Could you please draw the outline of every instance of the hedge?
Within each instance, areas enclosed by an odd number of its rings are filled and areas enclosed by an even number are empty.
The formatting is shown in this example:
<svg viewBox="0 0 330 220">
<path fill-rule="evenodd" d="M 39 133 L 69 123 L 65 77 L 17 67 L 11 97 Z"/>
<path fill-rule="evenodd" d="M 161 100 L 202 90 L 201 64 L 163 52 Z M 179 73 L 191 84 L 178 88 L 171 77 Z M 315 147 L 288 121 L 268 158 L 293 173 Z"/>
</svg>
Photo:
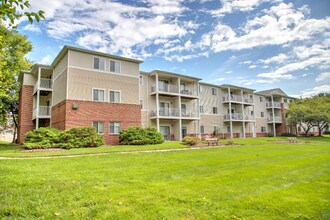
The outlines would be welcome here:
<svg viewBox="0 0 330 220">
<path fill-rule="evenodd" d="M 127 129 L 121 130 L 119 136 L 119 140 L 120 144 L 127 145 L 139 145 L 156 144 L 160 144 L 164 142 L 164 140 L 162 134 L 155 129 L 156 128 L 148 127 L 144 128 L 139 126 L 132 126 Z"/>
</svg>

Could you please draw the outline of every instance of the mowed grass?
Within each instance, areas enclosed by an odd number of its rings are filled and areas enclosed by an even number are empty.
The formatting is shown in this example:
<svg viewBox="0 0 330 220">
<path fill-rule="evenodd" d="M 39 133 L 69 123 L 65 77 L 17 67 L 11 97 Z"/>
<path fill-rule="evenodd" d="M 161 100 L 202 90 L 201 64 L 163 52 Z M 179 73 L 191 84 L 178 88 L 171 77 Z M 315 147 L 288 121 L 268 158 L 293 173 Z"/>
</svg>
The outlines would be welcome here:
<svg viewBox="0 0 330 220">
<path fill-rule="evenodd" d="M 182 151 L 147 153 L 121 154 L 71 158 L 12 160 L 0 160 L 0 219 L 149 219 L 330 219 L 330 137 L 302 139 L 311 143 L 301 144 L 281 144 L 269 141 L 279 139 L 257 139 L 233 140 L 241 146 L 233 147 Z"/>
</svg>

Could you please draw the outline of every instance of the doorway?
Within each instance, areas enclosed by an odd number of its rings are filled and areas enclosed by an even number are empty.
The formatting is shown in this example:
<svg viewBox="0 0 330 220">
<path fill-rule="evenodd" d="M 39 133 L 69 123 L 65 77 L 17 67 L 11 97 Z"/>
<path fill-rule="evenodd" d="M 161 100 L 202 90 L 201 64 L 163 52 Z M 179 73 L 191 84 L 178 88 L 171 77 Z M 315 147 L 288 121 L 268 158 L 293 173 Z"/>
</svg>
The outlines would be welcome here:
<svg viewBox="0 0 330 220">
<path fill-rule="evenodd" d="M 182 132 L 182 137 L 183 139 L 186 135 L 187 137 L 187 126 L 183 125 L 181 128 Z"/>
<path fill-rule="evenodd" d="M 160 126 L 160 132 L 163 136 L 164 140 L 170 140 L 170 126 Z"/>
</svg>

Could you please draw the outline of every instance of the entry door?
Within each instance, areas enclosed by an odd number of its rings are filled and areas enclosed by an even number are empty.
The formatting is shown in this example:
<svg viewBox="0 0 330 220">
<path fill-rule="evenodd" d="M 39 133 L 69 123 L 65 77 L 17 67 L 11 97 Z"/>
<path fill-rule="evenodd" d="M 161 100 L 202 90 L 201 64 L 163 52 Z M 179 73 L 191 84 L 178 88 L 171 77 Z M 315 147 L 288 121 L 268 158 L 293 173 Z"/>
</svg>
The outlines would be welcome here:
<svg viewBox="0 0 330 220">
<path fill-rule="evenodd" d="M 187 126 L 182 126 L 181 130 L 182 128 L 182 137 L 183 139 L 186 135 L 187 137 Z"/>
<path fill-rule="evenodd" d="M 169 103 L 165 102 L 159 102 L 159 108 L 160 106 L 159 112 L 160 110 L 160 116 L 169 116 L 169 108 L 170 110 L 169 105 Z"/>
<path fill-rule="evenodd" d="M 165 140 L 170 140 L 170 126 L 160 126 L 160 134 L 161 132 Z"/>
</svg>

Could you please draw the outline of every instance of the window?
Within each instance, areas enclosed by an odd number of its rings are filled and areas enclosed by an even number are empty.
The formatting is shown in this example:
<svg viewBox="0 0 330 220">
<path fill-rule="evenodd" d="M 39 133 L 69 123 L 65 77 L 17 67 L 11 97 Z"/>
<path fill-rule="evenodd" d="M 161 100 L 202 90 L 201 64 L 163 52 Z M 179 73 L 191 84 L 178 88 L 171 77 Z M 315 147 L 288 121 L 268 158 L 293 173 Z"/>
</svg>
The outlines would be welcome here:
<svg viewBox="0 0 330 220">
<path fill-rule="evenodd" d="M 204 106 L 200 106 L 200 113 L 204 113 Z"/>
<path fill-rule="evenodd" d="M 261 117 L 264 117 L 264 112 L 261 112 Z"/>
<path fill-rule="evenodd" d="M 120 62 L 119 61 L 115 61 L 111 60 L 110 63 L 110 72 L 120 73 Z"/>
<path fill-rule="evenodd" d="M 103 134 L 104 132 L 104 122 L 96 121 L 94 122 L 93 123 L 93 127 L 95 127 L 96 131 L 99 133 Z"/>
<path fill-rule="evenodd" d="M 230 133 L 231 131 L 230 126 L 227 126 L 227 132 Z"/>
<path fill-rule="evenodd" d="M 213 107 L 213 114 L 218 114 L 218 110 L 217 107 Z"/>
<path fill-rule="evenodd" d="M 203 87 L 201 86 L 199 86 L 199 93 L 203 92 Z"/>
<path fill-rule="evenodd" d="M 205 133 L 204 126 L 200 126 L 200 132 L 201 134 Z"/>
<path fill-rule="evenodd" d="M 254 115 L 254 111 L 252 111 L 250 112 L 252 116 Z"/>
<path fill-rule="evenodd" d="M 104 90 L 100 89 L 93 89 L 93 101 L 98 101 L 103 102 L 104 100 Z"/>
<path fill-rule="evenodd" d="M 284 99 L 284 103 L 287 103 L 288 102 L 287 99 Z"/>
<path fill-rule="evenodd" d="M 262 126 L 261 128 L 261 132 L 266 132 L 266 127 Z"/>
<path fill-rule="evenodd" d="M 260 96 L 260 102 L 263 102 L 263 97 Z"/>
<path fill-rule="evenodd" d="M 120 128 L 120 123 L 118 122 L 110 122 L 110 134 L 119 134 Z"/>
<path fill-rule="evenodd" d="M 217 135 L 218 134 L 220 130 L 219 131 L 219 127 L 220 126 L 217 125 L 213 126 L 213 131 L 214 135 Z"/>
<path fill-rule="evenodd" d="M 105 70 L 105 64 L 104 59 L 96 57 L 94 57 L 94 61 L 93 65 L 94 69 L 103 70 Z"/>
<path fill-rule="evenodd" d="M 183 116 L 187 116 L 187 113 L 186 104 L 181 104 L 181 115 Z"/>
<path fill-rule="evenodd" d="M 143 108 L 143 100 L 140 100 L 140 104 L 142 110 Z"/>
<path fill-rule="evenodd" d="M 217 91 L 216 88 L 212 88 L 212 95 L 217 95 Z"/>
<path fill-rule="evenodd" d="M 109 100 L 110 102 L 119 103 L 120 101 L 120 92 L 118 91 L 109 91 Z"/>
<path fill-rule="evenodd" d="M 301 126 L 298 126 L 298 132 L 301 132 L 302 131 Z"/>
<path fill-rule="evenodd" d="M 140 76 L 139 78 L 139 82 L 142 86 L 143 82 L 143 76 Z"/>
</svg>

